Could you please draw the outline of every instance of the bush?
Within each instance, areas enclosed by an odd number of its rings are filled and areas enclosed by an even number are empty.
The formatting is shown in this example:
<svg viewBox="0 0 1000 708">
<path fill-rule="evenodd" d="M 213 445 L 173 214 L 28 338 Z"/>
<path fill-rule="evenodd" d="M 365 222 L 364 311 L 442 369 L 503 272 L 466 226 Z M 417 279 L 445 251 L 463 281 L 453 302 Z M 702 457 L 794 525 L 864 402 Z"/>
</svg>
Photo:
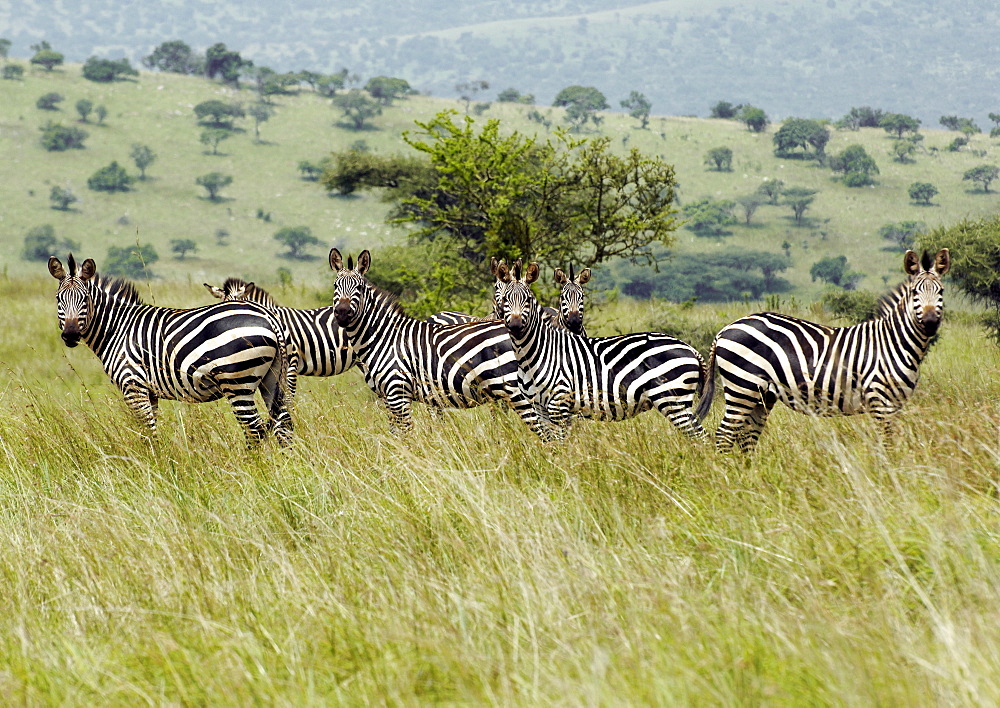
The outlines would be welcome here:
<svg viewBox="0 0 1000 708">
<path fill-rule="evenodd" d="M 44 261 L 59 251 L 70 251 L 79 249 L 79 244 L 69 239 L 57 239 L 53 227 L 48 224 L 34 227 L 28 231 L 24 239 L 21 258 L 25 260 L 35 260 Z"/>
<path fill-rule="evenodd" d="M 109 192 L 109 193 L 129 191 L 134 180 L 115 160 L 109 165 L 99 169 L 87 181 L 88 188 L 97 191 Z"/>
<path fill-rule="evenodd" d="M 52 111 L 59 110 L 58 104 L 64 100 L 63 96 L 54 92 L 50 92 L 38 98 L 36 102 L 36 105 L 39 109 Z"/>
<path fill-rule="evenodd" d="M 100 59 L 92 55 L 84 65 L 82 71 L 84 78 L 96 82 L 108 83 L 121 79 L 126 76 L 138 76 L 138 71 L 133 68 L 127 58 L 116 60 Z"/>
<path fill-rule="evenodd" d="M 845 320 L 851 325 L 866 321 L 874 318 L 878 311 L 879 295 L 870 291 L 831 290 L 824 293 L 821 298 L 821 302 L 825 309 L 829 311 L 839 318 Z"/>
<path fill-rule="evenodd" d="M 107 274 L 137 279 L 142 278 L 146 279 L 154 277 L 148 266 L 160 259 L 152 245 L 148 244 L 128 247 L 109 247 L 105 261 L 102 268 Z"/>
<path fill-rule="evenodd" d="M 76 127 L 68 127 L 50 122 L 40 128 L 42 132 L 41 145 L 48 151 L 64 151 L 70 149 L 83 149 L 85 140 L 88 136 L 88 132 Z"/>
</svg>

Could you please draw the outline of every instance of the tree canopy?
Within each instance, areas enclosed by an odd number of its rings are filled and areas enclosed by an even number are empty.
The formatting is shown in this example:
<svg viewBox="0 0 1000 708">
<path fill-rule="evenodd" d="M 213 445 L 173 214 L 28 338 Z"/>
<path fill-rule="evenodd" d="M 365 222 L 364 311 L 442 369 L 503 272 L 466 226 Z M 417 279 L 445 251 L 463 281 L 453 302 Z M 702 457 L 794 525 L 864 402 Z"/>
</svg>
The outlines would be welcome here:
<svg viewBox="0 0 1000 708">
<path fill-rule="evenodd" d="M 826 127 L 817 120 L 797 118 L 791 118 L 785 121 L 773 137 L 775 148 L 775 154 L 780 157 L 809 156 L 820 158 L 824 155 L 825 148 L 829 138 L 829 132 Z M 814 149 L 812 154 L 808 153 L 810 148 Z M 801 153 L 794 152 L 801 149 Z"/>
<path fill-rule="evenodd" d="M 91 56 L 84 65 L 82 71 L 83 77 L 95 82 L 106 83 L 121 80 L 129 76 L 138 76 L 139 72 L 133 68 L 127 58 L 117 60 L 101 59 L 95 56 Z"/>
<path fill-rule="evenodd" d="M 148 68 L 167 72 L 183 74 L 199 74 L 204 70 L 204 59 L 193 52 L 190 46 L 179 40 L 172 40 L 161 44 L 153 50 L 151 54 L 142 58 L 142 64 Z"/>
</svg>

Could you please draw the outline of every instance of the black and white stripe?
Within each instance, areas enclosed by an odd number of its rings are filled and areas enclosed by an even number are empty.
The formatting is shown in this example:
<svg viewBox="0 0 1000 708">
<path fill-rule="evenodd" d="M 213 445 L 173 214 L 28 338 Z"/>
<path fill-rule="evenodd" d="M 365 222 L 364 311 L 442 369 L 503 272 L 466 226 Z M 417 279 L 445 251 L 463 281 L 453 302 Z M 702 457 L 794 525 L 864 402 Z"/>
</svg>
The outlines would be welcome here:
<svg viewBox="0 0 1000 708">
<path fill-rule="evenodd" d="M 949 249 L 943 249 L 932 259 L 926 251 L 921 261 L 913 251 L 905 253 L 904 268 L 910 277 L 882 301 L 879 317 L 851 327 L 835 328 L 780 314 L 766 312 L 743 317 L 717 333 L 709 358 L 709 385 L 698 411 L 703 416 L 711 405 L 716 367 L 722 377 L 725 412 L 716 434 L 718 449 L 729 450 L 736 444 L 745 452 L 753 452 L 772 407 L 780 400 L 796 411 L 817 416 L 850 415 L 871 412 L 889 438 L 893 416 L 913 393 L 917 383 L 919 366 L 941 321 L 944 300 L 941 278 L 950 268 Z"/>
<path fill-rule="evenodd" d="M 621 420 L 654 408 L 686 435 L 699 438 L 707 436 L 693 410 L 695 398 L 705 383 L 704 361 L 695 349 L 675 338 L 659 333 L 637 333 L 611 337 L 591 338 L 542 325 L 542 309 L 528 286 L 538 278 L 538 264 L 530 263 L 522 280 L 517 266 L 512 273 L 502 266 L 502 276 L 508 285 L 502 297 L 501 308 L 518 360 L 520 386 L 533 405 L 565 434 L 565 427 L 571 415 L 603 420 Z"/>
<path fill-rule="evenodd" d="M 282 325 L 267 309 L 254 303 L 228 302 L 187 310 L 156 307 L 143 303 L 134 286 L 125 280 L 97 275 L 95 262 L 89 258 L 78 267 L 70 254 L 67 271 L 56 257 L 49 258 L 49 273 L 59 281 L 56 298 L 61 336 L 67 347 L 75 347 L 81 339 L 95 352 L 112 381 L 119 387 L 129 408 L 155 435 L 158 400 L 162 399 L 202 403 L 226 397 L 252 445 L 272 429 L 283 444 L 291 440 L 292 421 L 287 408 L 291 398 L 287 386 L 288 363 Z M 253 396 L 258 389 L 262 394 L 271 422 L 263 424 Z"/>
<path fill-rule="evenodd" d="M 364 276 L 370 266 L 370 253 L 366 250 L 360 254 L 356 270 L 350 260 L 345 268 L 339 249 L 330 251 L 330 266 L 337 274 L 333 303 L 337 321 L 344 329 L 368 385 L 386 404 L 393 432 L 404 432 L 412 428 L 411 404 L 415 400 L 440 408 L 470 408 L 492 400 L 505 400 L 530 428 L 543 439 L 551 439 L 553 432 L 522 395 L 517 384 L 517 366 L 507 329 L 500 322 L 481 322 L 441 325 L 411 318 L 400 309 L 393 296 L 375 287 Z"/>
</svg>

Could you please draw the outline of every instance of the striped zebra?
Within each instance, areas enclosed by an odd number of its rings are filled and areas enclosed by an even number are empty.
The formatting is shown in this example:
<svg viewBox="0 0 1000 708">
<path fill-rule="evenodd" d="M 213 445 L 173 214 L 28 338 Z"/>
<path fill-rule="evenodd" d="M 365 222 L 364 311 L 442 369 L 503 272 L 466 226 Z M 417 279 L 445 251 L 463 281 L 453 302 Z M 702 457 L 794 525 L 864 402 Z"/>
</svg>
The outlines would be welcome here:
<svg viewBox="0 0 1000 708">
<path fill-rule="evenodd" d="M 707 434 L 693 411 L 695 398 L 702 390 L 706 381 L 704 360 L 696 350 L 678 339 L 659 333 L 639 333 L 597 338 L 578 336 L 564 330 L 542 326 L 542 309 L 529 287 L 539 276 L 538 264 L 530 263 L 525 270 L 523 280 L 516 263 L 512 272 L 503 265 L 501 276 L 507 284 L 501 303 L 504 321 L 513 342 L 518 362 L 520 386 L 533 405 L 565 434 L 569 417 L 574 415 L 601 420 L 622 420 L 654 408 L 683 433 L 693 438 L 704 438 Z"/>
<path fill-rule="evenodd" d="M 48 262 L 49 273 L 59 281 L 56 297 L 61 338 L 67 347 L 75 347 L 82 339 L 99 358 L 106 373 L 121 390 L 128 408 L 155 435 L 159 399 L 204 402 L 226 397 L 252 446 L 272 430 L 283 445 L 291 442 L 292 422 L 288 409 L 290 398 L 287 389 L 288 362 L 282 326 L 271 312 L 255 303 L 232 302 L 185 310 L 157 307 L 145 304 L 130 281 L 98 275 L 94 259 L 87 259 L 78 267 L 71 253 L 67 271 L 54 255 Z M 262 422 L 253 396 L 259 388 L 269 414 L 269 423 Z"/>
<path fill-rule="evenodd" d="M 584 325 L 584 313 L 585 293 L 582 286 L 589 282 L 591 277 L 591 268 L 584 268 L 578 276 L 574 276 L 574 270 L 571 264 L 569 275 L 559 268 L 555 268 L 555 283 L 560 286 L 559 310 L 557 324 L 575 334 L 587 337 Z"/>
<path fill-rule="evenodd" d="M 933 259 L 925 251 L 921 260 L 912 250 L 904 255 L 904 270 L 910 277 L 882 300 L 877 318 L 849 327 L 833 328 L 781 314 L 765 312 L 746 316 L 722 329 L 716 336 L 709 357 L 709 385 L 698 409 L 701 417 L 710 409 L 715 387 L 715 370 L 719 370 L 723 383 L 725 412 L 716 434 L 718 450 L 729 451 L 736 444 L 747 454 L 754 450 L 772 407 L 780 400 L 795 411 L 818 416 L 850 415 L 870 412 L 882 428 L 887 440 L 891 437 L 893 417 L 916 388 L 919 366 L 940 324 L 943 307 L 942 277 L 950 268 L 949 249 L 941 249 Z"/>
<path fill-rule="evenodd" d="M 394 297 L 374 286 L 364 277 L 372 262 L 368 249 L 359 254 L 356 270 L 350 258 L 345 268 L 339 249 L 333 248 L 329 255 L 330 267 L 337 273 L 333 301 L 336 320 L 344 329 L 369 387 L 386 404 L 393 432 L 406 432 L 412 428 L 411 403 L 416 400 L 438 408 L 470 408 L 492 400 L 504 400 L 541 439 L 546 440 L 553 438 L 554 430 L 536 412 L 517 386 L 517 365 L 510 339 L 503 324 L 498 322 L 477 322 L 442 325 L 414 319 L 404 314 Z"/>
<path fill-rule="evenodd" d="M 228 278 L 221 288 L 205 283 L 204 285 L 213 296 L 224 301 L 250 301 L 265 306 L 274 313 L 285 328 L 291 359 L 295 372 L 299 376 L 309 376 L 326 377 L 340 374 L 355 365 L 354 352 L 347 341 L 344 331 L 337 323 L 332 306 L 304 309 L 278 306 L 266 290 L 238 278 Z"/>
</svg>

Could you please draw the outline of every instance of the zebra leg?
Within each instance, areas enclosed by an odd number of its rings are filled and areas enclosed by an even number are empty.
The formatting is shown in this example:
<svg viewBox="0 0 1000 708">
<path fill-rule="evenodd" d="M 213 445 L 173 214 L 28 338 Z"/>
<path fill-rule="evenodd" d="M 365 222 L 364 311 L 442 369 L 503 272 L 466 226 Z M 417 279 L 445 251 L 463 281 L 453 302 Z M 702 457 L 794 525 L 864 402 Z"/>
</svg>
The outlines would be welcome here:
<svg viewBox="0 0 1000 708">
<path fill-rule="evenodd" d="M 267 431 L 273 432 L 279 443 L 284 446 L 290 445 L 292 441 L 292 432 L 294 427 L 290 411 L 290 403 L 295 390 L 297 373 L 297 357 L 291 356 L 287 370 L 282 371 L 280 366 L 272 366 L 261 381 L 259 388 L 269 416 L 269 420 L 266 426 Z M 280 364 L 280 356 L 275 362 Z"/>
<path fill-rule="evenodd" d="M 681 401 L 676 398 L 666 398 L 656 402 L 656 408 L 659 413 L 669 420 L 671 424 L 686 436 L 697 439 L 706 438 L 708 434 L 695 414 L 693 408 L 693 395 Z"/>
<path fill-rule="evenodd" d="M 746 454 L 752 454 L 754 451 L 770 412 L 771 408 L 763 404 L 759 404 L 751 410 L 749 415 L 746 420 L 746 424 L 743 429 L 737 437 L 737 441 L 742 452 Z"/>
<path fill-rule="evenodd" d="M 506 399 L 508 404 L 518 415 L 527 426 L 544 442 L 565 438 L 565 430 L 555 425 L 546 416 L 542 415 L 522 389 L 518 387 L 512 391 Z"/>
<path fill-rule="evenodd" d="M 158 398 L 145 388 L 127 382 L 122 388 L 125 402 L 138 422 L 148 428 L 153 439 L 157 436 L 157 422 Z"/>
<path fill-rule="evenodd" d="M 254 396 L 254 389 L 234 388 L 223 385 L 222 390 L 245 434 L 248 448 L 253 449 L 268 434 L 268 426 L 262 422 Z"/>
<path fill-rule="evenodd" d="M 412 404 L 411 397 L 402 391 L 390 391 L 383 400 L 389 416 L 390 432 L 395 435 L 402 435 L 408 433 L 413 429 Z"/>
</svg>

